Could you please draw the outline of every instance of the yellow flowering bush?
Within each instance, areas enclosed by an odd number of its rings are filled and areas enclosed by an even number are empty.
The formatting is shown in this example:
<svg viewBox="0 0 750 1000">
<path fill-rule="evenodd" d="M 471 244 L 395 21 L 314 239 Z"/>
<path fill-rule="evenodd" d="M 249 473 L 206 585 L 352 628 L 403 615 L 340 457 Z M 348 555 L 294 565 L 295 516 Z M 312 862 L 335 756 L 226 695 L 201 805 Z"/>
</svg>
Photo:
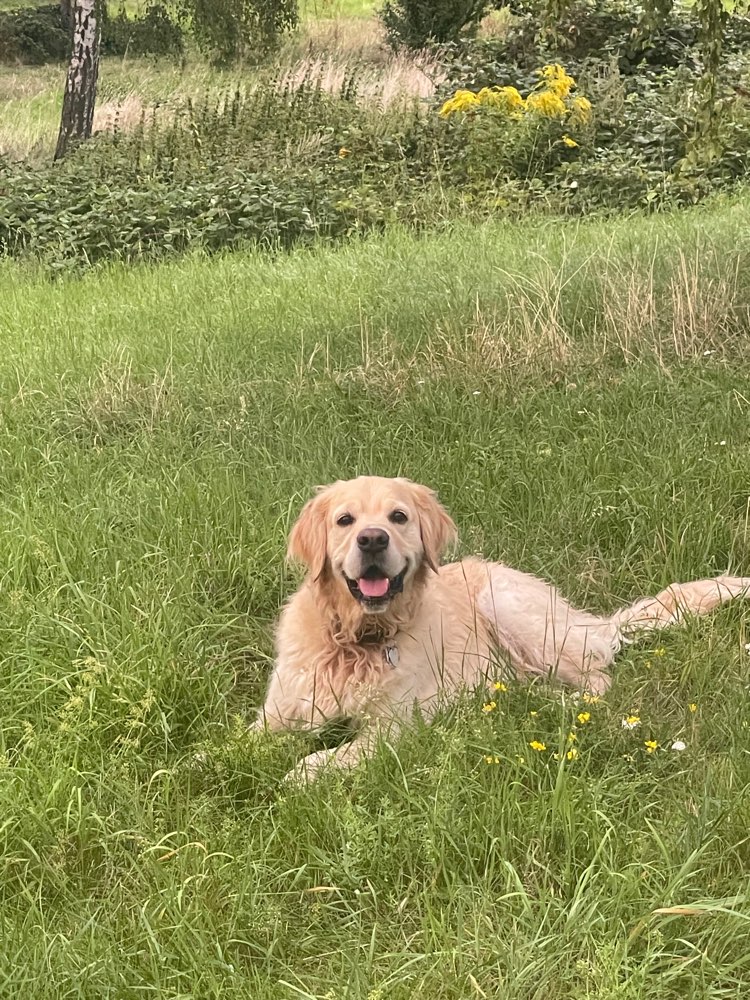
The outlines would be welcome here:
<svg viewBox="0 0 750 1000">
<path fill-rule="evenodd" d="M 466 164 L 467 172 L 473 177 L 495 176 L 500 173 L 527 179 L 540 174 L 562 160 L 575 156 L 590 143 L 593 115 L 592 103 L 583 95 L 571 96 L 577 83 L 559 63 L 545 65 L 539 71 L 539 84 L 525 97 L 513 86 L 486 87 L 476 92 L 460 88 L 440 107 L 439 116 L 461 130 L 464 143 L 460 154 Z"/>
<path fill-rule="evenodd" d="M 559 64 L 552 64 L 544 66 L 541 72 L 542 80 L 547 90 L 553 93 L 561 99 L 566 98 L 575 86 L 575 80 L 567 74 L 563 67 Z"/>
<path fill-rule="evenodd" d="M 476 93 L 465 89 L 456 90 L 453 96 L 444 102 L 439 113 L 441 117 L 447 118 L 457 114 L 491 109 L 511 118 L 518 120 L 528 114 L 551 118 L 568 118 L 572 124 L 588 125 L 592 116 L 592 104 L 583 96 L 570 97 L 571 92 L 576 86 L 576 82 L 560 64 L 551 64 L 543 67 L 539 72 L 541 79 L 539 85 L 524 99 L 516 87 L 485 87 Z"/>
<path fill-rule="evenodd" d="M 440 111 L 440 116 L 445 118 L 457 113 L 475 111 L 483 107 L 488 107 L 497 109 L 508 115 L 521 115 L 525 108 L 525 102 L 519 91 L 514 87 L 485 87 L 477 93 L 463 89 L 457 90 L 452 97 L 443 104 Z"/>
<path fill-rule="evenodd" d="M 549 90 L 544 90 L 530 94 L 526 101 L 526 110 L 531 113 L 535 112 L 540 115 L 551 118 L 563 118 L 569 112 L 563 99 L 553 92 Z"/>
<path fill-rule="evenodd" d="M 446 101 L 442 107 L 440 113 L 441 117 L 446 117 L 452 114 L 474 110 L 479 107 L 480 104 L 478 95 L 469 90 L 459 89 L 455 93 L 452 98 Z"/>
</svg>

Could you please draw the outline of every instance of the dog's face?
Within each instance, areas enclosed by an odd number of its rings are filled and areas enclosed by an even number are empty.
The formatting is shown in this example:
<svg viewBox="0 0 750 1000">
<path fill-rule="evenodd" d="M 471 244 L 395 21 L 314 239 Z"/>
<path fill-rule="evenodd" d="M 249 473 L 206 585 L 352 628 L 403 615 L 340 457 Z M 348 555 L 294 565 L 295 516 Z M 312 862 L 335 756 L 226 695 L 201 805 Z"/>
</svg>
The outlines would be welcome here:
<svg viewBox="0 0 750 1000">
<path fill-rule="evenodd" d="M 306 563 L 314 580 L 324 577 L 340 587 L 369 614 L 383 614 L 397 596 L 410 586 L 418 572 L 426 566 L 436 572 L 440 555 L 456 532 L 455 526 L 430 489 L 405 480 L 374 477 L 361 477 L 354 480 L 336 483 L 325 488 L 306 504 L 290 535 L 289 555 Z"/>
</svg>

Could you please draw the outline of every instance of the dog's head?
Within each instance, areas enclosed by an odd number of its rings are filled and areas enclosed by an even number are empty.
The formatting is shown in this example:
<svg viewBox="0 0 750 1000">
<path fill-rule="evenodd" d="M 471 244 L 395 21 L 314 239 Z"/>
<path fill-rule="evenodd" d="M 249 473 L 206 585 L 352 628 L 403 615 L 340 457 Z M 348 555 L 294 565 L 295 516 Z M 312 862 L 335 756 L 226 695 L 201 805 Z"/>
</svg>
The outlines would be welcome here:
<svg viewBox="0 0 750 1000">
<path fill-rule="evenodd" d="M 446 546 L 456 535 L 455 525 L 430 489 L 401 478 L 360 477 L 354 480 L 337 482 L 320 490 L 304 507 L 290 534 L 288 555 L 306 564 L 313 581 L 324 581 L 337 587 L 368 614 L 382 614 L 397 596 L 422 577 L 426 568 L 436 572 L 440 556 Z"/>
</svg>

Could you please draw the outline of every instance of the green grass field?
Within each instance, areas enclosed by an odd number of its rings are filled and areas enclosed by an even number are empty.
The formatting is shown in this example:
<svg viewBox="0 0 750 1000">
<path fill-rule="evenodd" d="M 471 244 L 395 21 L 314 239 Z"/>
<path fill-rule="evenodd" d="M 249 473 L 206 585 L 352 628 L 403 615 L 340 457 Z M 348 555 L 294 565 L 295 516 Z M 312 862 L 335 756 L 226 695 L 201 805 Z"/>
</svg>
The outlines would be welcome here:
<svg viewBox="0 0 750 1000">
<path fill-rule="evenodd" d="M 131 270 L 116 268 L 53 283 L 27 267 L 0 266 L 2 516 L 0 828 L 2 832 L 0 995 L 19 998 L 214 998 L 624 1000 L 745 997 L 750 986 L 748 612 L 739 605 L 625 650 L 607 699 L 588 707 L 545 687 L 510 686 L 490 713 L 475 693 L 428 729 L 418 725 L 358 770 L 299 791 L 280 779 L 314 739 L 249 737 L 244 728 L 269 670 L 273 619 L 297 577 L 283 566 L 286 530 L 315 484 L 364 472 L 409 475 L 436 487 L 461 527 L 461 553 L 478 552 L 547 576 L 575 600 L 604 611 L 679 579 L 748 569 L 750 205 L 746 199 L 675 217 L 588 224 L 460 227 L 420 238 L 395 232 L 357 244 L 273 258 L 251 253 Z M 573 725 L 578 757 L 565 759 Z"/>
</svg>

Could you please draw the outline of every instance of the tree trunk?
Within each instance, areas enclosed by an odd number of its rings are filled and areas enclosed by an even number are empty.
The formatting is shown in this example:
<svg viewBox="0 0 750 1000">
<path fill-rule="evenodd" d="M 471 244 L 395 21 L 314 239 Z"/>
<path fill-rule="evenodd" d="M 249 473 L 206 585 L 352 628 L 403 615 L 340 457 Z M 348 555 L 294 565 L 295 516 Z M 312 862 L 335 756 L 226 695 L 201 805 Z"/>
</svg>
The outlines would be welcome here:
<svg viewBox="0 0 750 1000">
<path fill-rule="evenodd" d="M 101 21 L 98 15 L 99 0 L 75 0 L 71 55 L 65 89 L 60 128 L 54 159 L 58 160 L 65 155 L 71 143 L 80 142 L 90 137 L 92 131 L 99 63 L 99 44 L 101 32 Z"/>
</svg>

